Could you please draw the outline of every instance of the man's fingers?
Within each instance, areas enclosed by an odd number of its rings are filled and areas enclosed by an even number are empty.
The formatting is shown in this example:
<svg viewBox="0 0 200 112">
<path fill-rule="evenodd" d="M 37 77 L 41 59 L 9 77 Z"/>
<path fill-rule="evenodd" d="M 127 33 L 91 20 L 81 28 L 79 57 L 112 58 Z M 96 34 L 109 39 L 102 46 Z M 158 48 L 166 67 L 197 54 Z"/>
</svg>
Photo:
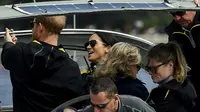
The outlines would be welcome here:
<svg viewBox="0 0 200 112">
<path fill-rule="evenodd" d="M 7 37 L 12 36 L 10 35 L 11 31 L 11 30 L 7 28 L 5 30 L 5 36 Z"/>
<path fill-rule="evenodd" d="M 17 41 L 18 39 L 15 37 L 12 38 L 13 41 Z"/>
<path fill-rule="evenodd" d="M 6 36 L 8 37 L 9 36 L 13 38 L 14 36 L 15 38 L 15 34 L 12 32 L 15 30 L 6 28 Z"/>
<path fill-rule="evenodd" d="M 14 33 L 12 33 L 9 35 L 13 38 L 17 38 L 16 37 Z"/>
<path fill-rule="evenodd" d="M 13 32 L 11 35 L 10 33 L 12 40 L 13 41 L 11 42 L 16 43 L 18 39 L 17 38 Z"/>
<path fill-rule="evenodd" d="M 10 33 L 11 32 L 10 29 L 6 28 L 5 31 L 6 31 L 6 35 Z"/>
<path fill-rule="evenodd" d="M 5 28 L 6 33 L 9 33 L 10 30 L 7 28 Z"/>
<path fill-rule="evenodd" d="M 4 38 L 6 42 L 11 42 L 16 43 L 17 39 L 13 33 L 12 34 L 13 30 L 11 29 L 5 28 L 5 33 Z"/>
<path fill-rule="evenodd" d="M 17 41 L 17 38 L 15 36 L 13 39 L 12 37 L 12 41 L 15 45 Z"/>
</svg>

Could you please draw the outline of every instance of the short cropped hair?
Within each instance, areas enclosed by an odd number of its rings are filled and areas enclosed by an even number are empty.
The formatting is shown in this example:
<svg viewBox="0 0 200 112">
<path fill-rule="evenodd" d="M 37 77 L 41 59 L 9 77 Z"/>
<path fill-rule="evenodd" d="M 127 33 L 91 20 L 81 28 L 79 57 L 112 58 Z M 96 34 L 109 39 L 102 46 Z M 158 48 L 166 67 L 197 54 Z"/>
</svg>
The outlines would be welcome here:
<svg viewBox="0 0 200 112">
<path fill-rule="evenodd" d="M 118 93 L 117 88 L 114 82 L 109 78 L 105 77 L 100 77 L 102 78 L 95 78 L 94 81 L 93 81 L 91 86 L 90 89 L 91 92 L 96 95 L 100 92 L 105 92 L 107 97 L 107 98 L 111 99 L 115 97 L 113 96 Z"/>
<path fill-rule="evenodd" d="M 47 30 L 49 32 L 55 34 L 60 34 L 62 30 L 65 26 L 66 21 L 66 17 L 64 16 L 40 16 L 36 18 L 36 23 L 40 23 L 44 25 L 44 26 Z"/>
</svg>

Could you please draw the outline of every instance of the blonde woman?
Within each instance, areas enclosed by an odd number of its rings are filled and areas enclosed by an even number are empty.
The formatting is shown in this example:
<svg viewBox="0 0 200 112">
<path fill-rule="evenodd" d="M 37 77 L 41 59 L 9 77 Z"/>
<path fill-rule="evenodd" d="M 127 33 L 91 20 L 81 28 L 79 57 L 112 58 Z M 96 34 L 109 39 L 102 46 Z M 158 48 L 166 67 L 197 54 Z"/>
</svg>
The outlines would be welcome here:
<svg viewBox="0 0 200 112">
<path fill-rule="evenodd" d="M 140 68 L 138 65 L 139 64 L 141 60 L 141 56 L 138 48 L 127 43 L 122 42 L 118 42 L 113 46 L 112 47 L 105 57 L 105 59 L 100 62 L 94 73 L 94 76 L 97 77 L 110 77 L 115 80 L 114 81 L 116 84 L 119 94 L 124 94 L 131 95 L 139 97 L 144 100 L 146 99 L 149 93 L 148 92 L 147 88 L 145 87 L 143 82 L 136 78 L 136 76 Z"/>
<path fill-rule="evenodd" d="M 195 101 L 197 97 L 195 90 L 193 86 L 189 81 L 187 78 L 187 66 L 184 55 L 183 54 L 179 46 L 174 43 L 161 43 L 151 48 L 147 56 L 148 60 L 147 64 L 148 63 L 146 67 L 154 82 L 159 84 L 159 87 L 153 89 L 147 101 L 148 103 L 152 103 L 152 105 L 156 110 L 156 112 L 197 112 L 194 107 L 196 106 Z"/>
</svg>

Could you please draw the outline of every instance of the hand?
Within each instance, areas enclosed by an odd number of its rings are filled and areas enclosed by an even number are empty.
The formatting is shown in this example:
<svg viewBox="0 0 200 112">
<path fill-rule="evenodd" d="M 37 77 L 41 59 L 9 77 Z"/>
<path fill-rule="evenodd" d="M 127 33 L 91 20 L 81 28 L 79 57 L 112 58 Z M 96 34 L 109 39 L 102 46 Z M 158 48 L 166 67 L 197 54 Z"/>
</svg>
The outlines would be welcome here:
<svg viewBox="0 0 200 112">
<path fill-rule="evenodd" d="M 6 29 L 5 28 L 6 32 L 4 36 L 4 40 L 7 42 L 11 42 L 15 44 L 16 44 L 17 40 L 17 39 L 14 34 L 9 34 L 13 32 L 13 31 L 7 28 Z"/>
</svg>

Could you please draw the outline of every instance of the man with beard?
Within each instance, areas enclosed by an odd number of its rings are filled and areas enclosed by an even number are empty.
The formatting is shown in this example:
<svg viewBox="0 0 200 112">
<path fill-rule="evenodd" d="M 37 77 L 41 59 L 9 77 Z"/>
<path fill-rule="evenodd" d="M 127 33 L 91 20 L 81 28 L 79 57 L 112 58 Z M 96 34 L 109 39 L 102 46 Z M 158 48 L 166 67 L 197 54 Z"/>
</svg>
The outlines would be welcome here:
<svg viewBox="0 0 200 112">
<path fill-rule="evenodd" d="M 81 95 L 85 92 L 79 68 L 77 63 L 72 60 L 61 45 L 58 45 L 58 37 L 63 28 L 64 28 L 66 19 L 65 16 L 39 16 L 32 21 L 32 42 L 28 43 L 16 42 L 17 38 L 13 35 L 10 35 L 12 31 L 6 28 L 5 41 L 3 46 L 2 57 L 2 63 L 4 67 L 10 71 L 11 80 L 13 88 L 13 106 L 14 112 L 49 112 L 59 105 L 63 103 L 68 100 Z"/>
</svg>

